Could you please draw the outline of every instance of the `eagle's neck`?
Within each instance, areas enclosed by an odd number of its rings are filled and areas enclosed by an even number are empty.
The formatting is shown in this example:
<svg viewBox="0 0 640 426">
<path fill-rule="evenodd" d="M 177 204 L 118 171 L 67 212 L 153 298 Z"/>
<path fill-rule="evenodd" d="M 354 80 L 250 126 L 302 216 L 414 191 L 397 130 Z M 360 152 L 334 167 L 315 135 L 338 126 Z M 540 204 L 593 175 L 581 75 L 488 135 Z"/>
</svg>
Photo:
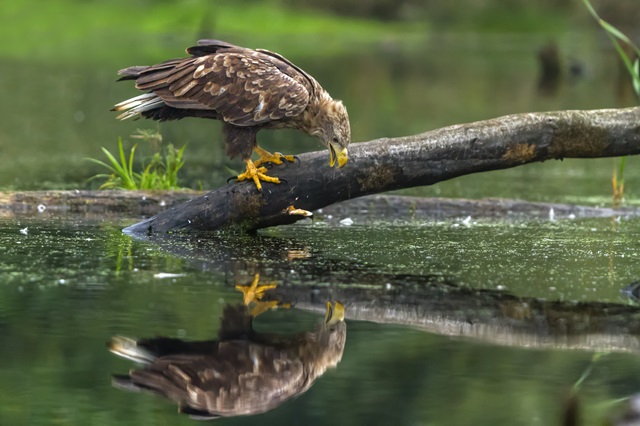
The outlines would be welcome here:
<svg viewBox="0 0 640 426">
<path fill-rule="evenodd" d="M 321 89 L 315 92 L 313 97 L 311 98 L 307 107 L 297 118 L 295 125 L 296 128 L 310 135 L 321 137 L 323 131 L 324 121 L 327 117 L 327 113 L 331 108 L 332 103 L 335 102 L 327 92 Z"/>
<path fill-rule="evenodd" d="M 342 357 L 346 335 L 346 326 L 343 321 L 333 326 L 321 325 L 314 331 L 305 333 L 297 348 L 298 356 L 305 363 L 305 367 L 308 373 L 308 377 L 312 380 L 325 372 L 327 368 L 333 368 L 338 364 Z"/>
</svg>

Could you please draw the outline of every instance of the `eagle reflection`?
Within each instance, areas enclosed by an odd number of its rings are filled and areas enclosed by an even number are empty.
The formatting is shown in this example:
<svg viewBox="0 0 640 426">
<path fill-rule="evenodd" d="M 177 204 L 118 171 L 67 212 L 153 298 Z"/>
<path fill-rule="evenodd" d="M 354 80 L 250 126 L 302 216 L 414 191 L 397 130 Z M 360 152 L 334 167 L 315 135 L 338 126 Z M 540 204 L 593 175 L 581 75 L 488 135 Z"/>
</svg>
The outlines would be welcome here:
<svg viewBox="0 0 640 426">
<path fill-rule="evenodd" d="M 251 326 L 255 314 L 250 313 L 248 305 L 227 305 L 224 309 L 217 341 L 189 341 L 165 337 L 137 340 L 122 337 L 113 337 L 108 346 L 113 353 L 144 364 L 141 368 L 131 370 L 128 375 L 113 375 L 113 386 L 132 391 L 149 391 L 166 397 L 178 404 L 180 412 L 202 419 L 263 413 L 270 410 L 308 390 L 315 380 L 328 368 L 336 366 L 342 358 L 346 337 L 346 325 L 344 321 L 344 307 L 340 302 L 328 303 L 325 318 L 313 331 L 290 335 L 256 333 Z"/>
</svg>

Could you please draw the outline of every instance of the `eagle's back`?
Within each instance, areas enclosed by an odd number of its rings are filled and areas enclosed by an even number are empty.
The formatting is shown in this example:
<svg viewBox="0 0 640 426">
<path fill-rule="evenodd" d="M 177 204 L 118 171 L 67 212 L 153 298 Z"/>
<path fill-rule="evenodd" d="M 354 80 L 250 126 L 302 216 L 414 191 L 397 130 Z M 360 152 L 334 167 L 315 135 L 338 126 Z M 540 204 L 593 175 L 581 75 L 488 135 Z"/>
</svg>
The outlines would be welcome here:
<svg viewBox="0 0 640 426">
<path fill-rule="evenodd" d="M 301 69 L 280 55 L 264 50 L 255 50 L 236 46 L 216 40 L 205 40 L 186 50 L 193 56 L 186 58 L 173 59 L 148 67 L 137 66 L 124 69 L 119 72 L 123 80 L 135 80 L 136 88 L 147 93 L 118 104 L 114 109 L 123 112 L 119 117 L 123 119 L 140 116 L 161 121 L 186 117 L 199 117 L 219 119 L 236 126 L 255 126 L 268 127 L 277 122 L 277 127 L 287 127 L 280 124 L 300 115 L 307 107 L 311 99 L 320 88 L 316 81 Z"/>
<path fill-rule="evenodd" d="M 228 341 L 219 343 L 216 350 L 207 354 L 176 354 L 159 358 L 145 368 L 131 371 L 129 377 L 117 376 L 118 386 L 153 391 L 179 403 L 183 412 L 206 417 L 248 415 L 264 412 L 297 395 L 308 387 L 303 362 L 293 351 L 283 351 L 271 346 L 253 343 L 248 341 Z"/>
</svg>

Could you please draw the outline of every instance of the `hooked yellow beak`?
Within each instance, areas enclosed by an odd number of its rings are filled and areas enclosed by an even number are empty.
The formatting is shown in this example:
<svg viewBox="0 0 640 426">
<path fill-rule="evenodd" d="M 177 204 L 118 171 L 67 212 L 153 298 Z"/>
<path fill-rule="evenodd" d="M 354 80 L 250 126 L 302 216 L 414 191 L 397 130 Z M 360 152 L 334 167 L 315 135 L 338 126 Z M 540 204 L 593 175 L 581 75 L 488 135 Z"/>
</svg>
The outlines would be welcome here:
<svg viewBox="0 0 640 426">
<path fill-rule="evenodd" d="M 326 305 L 325 323 L 328 325 L 332 325 L 340 321 L 344 321 L 344 306 L 340 301 L 335 301 L 333 305 L 328 301 Z"/>
<path fill-rule="evenodd" d="M 348 161 L 348 152 L 347 148 L 344 148 L 338 152 L 333 144 L 329 142 L 330 160 L 330 167 L 333 167 L 337 162 L 337 167 L 340 168 L 344 166 Z"/>
</svg>

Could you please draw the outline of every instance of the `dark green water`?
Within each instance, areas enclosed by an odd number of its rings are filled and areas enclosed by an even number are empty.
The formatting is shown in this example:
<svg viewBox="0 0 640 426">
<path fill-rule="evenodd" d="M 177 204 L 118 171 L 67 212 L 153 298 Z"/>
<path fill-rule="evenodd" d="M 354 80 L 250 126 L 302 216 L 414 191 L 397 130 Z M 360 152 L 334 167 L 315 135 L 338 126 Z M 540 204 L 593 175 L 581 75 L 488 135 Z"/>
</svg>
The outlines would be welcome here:
<svg viewBox="0 0 640 426">
<path fill-rule="evenodd" d="M 463 288 L 503 289 L 497 293 L 563 301 L 606 301 L 620 307 L 631 303 L 619 290 L 638 277 L 640 222 L 626 219 L 615 225 L 608 219 L 566 222 L 480 223 L 467 228 L 456 221 L 397 225 L 335 227 L 320 223 L 272 229 L 256 237 L 241 238 L 216 235 L 149 241 L 135 240 L 119 232 L 124 223 L 116 221 L 101 224 L 85 220 L 4 219 L 0 224 L 0 245 L 5 248 L 0 263 L 0 377 L 2 400 L 0 425 L 35 425 L 188 424 L 193 421 L 176 413 L 175 405 L 148 394 L 132 394 L 111 387 L 111 373 L 126 373 L 133 364 L 108 352 L 104 343 L 113 335 L 148 337 L 161 335 L 193 339 L 215 339 L 224 303 L 239 303 L 241 295 L 232 288 L 236 283 L 248 283 L 257 271 L 264 282 L 276 281 L 287 290 L 296 288 L 309 295 L 322 289 L 338 293 L 349 288 L 370 288 L 383 279 L 387 288 L 400 288 L 422 275 Z M 355 313 L 346 302 L 347 341 L 341 363 L 320 377 L 308 392 L 264 415 L 218 420 L 224 424 L 287 423 L 328 424 L 430 424 L 465 425 L 472 419 L 479 424 L 557 424 L 566 394 L 591 363 L 594 350 L 529 349 L 491 344 L 475 339 L 450 337 L 413 328 L 352 319 Z M 631 395 L 639 390 L 637 354 L 612 352 L 593 364 L 593 370 L 582 385 L 580 396 L 584 411 L 593 419 L 605 417 L 611 400 Z M 311 329 L 321 318 L 322 301 L 317 301 L 315 309 L 274 310 L 256 318 L 257 329 L 288 334 Z M 434 297 L 446 300 L 453 293 L 436 292 Z M 161 273 L 179 275 L 162 279 Z"/>
</svg>

